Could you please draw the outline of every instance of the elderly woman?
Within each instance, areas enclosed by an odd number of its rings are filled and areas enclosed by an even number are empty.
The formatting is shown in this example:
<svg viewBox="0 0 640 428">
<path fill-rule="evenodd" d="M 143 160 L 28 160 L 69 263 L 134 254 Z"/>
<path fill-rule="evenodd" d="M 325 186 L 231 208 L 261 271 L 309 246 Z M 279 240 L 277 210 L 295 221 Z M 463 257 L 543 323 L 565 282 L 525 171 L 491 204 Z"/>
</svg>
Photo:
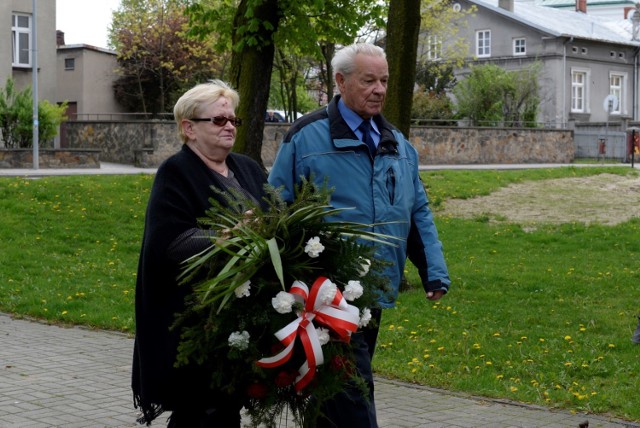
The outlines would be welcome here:
<svg viewBox="0 0 640 428">
<path fill-rule="evenodd" d="M 234 115 L 239 99 L 238 93 L 222 81 L 214 81 L 193 87 L 179 99 L 174 108 L 174 115 L 183 144 L 180 151 L 166 160 L 158 169 L 149 199 L 137 277 L 135 310 L 136 314 L 136 333 L 134 349 L 132 384 L 135 406 L 141 408 L 142 416 L 138 422 L 149 424 L 165 410 L 172 411 L 168 427 L 232 427 L 240 425 L 240 411 L 242 404 L 239 398 L 225 395 L 209 388 L 210 375 L 203 366 L 192 365 L 175 368 L 179 332 L 171 328 L 177 314 L 184 310 L 184 300 L 192 290 L 188 284 L 178 284 L 177 278 L 182 260 L 198 253 L 211 244 L 206 231 L 198 228 L 198 221 L 211 206 L 209 198 L 216 198 L 224 203 L 225 196 L 213 191 L 211 187 L 225 191 L 226 197 L 245 198 L 258 204 L 263 198 L 266 173 L 257 162 L 245 156 L 231 152 L 241 120 Z"/>
</svg>

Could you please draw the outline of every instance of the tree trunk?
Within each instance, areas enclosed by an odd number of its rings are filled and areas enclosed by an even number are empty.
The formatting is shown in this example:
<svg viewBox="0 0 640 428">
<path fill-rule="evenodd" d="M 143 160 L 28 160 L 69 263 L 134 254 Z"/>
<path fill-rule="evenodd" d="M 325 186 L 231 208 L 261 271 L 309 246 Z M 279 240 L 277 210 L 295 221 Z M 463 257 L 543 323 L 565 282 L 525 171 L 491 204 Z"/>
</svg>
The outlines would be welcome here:
<svg viewBox="0 0 640 428">
<path fill-rule="evenodd" d="M 254 34 L 257 44 L 250 46 L 245 40 L 240 51 L 233 51 L 231 70 L 231 82 L 238 90 L 240 97 L 240 104 L 236 112 L 237 116 L 243 120 L 243 124 L 238 128 L 234 152 L 244 153 L 263 165 L 261 154 L 265 114 L 268 104 L 271 76 L 274 57 L 274 48 L 272 36 L 277 29 L 279 23 L 278 10 L 278 0 L 266 0 L 254 10 L 254 17 L 263 23 Z M 249 25 L 245 17 L 247 6 L 247 1 L 243 0 L 238 8 L 234 21 L 234 29 L 245 28 Z M 240 37 L 234 30 L 233 41 L 235 45 Z"/>
<path fill-rule="evenodd" d="M 417 49 L 421 18 L 420 9 L 420 0 L 390 0 L 387 27 L 386 50 L 390 76 L 384 110 L 385 117 L 402 131 L 408 138 L 411 124 L 411 113 L 416 71 Z"/>
<path fill-rule="evenodd" d="M 324 67 L 321 67 L 321 74 L 326 84 L 327 92 L 327 100 L 329 101 L 333 98 L 334 92 L 333 70 L 331 65 L 331 61 L 335 53 L 335 44 L 333 43 L 325 42 L 321 44 L 321 49 L 323 57 L 323 63 Z"/>
</svg>

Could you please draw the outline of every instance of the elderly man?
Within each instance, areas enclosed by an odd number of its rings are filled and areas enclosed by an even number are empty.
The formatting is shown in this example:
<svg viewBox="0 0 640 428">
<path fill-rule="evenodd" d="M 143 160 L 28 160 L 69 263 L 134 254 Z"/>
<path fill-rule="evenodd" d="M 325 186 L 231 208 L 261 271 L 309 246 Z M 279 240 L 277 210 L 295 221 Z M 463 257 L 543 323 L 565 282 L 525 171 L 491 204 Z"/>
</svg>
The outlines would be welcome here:
<svg viewBox="0 0 640 428">
<path fill-rule="evenodd" d="M 389 77 L 387 61 L 383 49 L 371 44 L 354 44 L 341 49 L 332 60 L 335 81 L 340 93 L 326 107 L 304 116 L 293 123 L 281 146 L 269 177 L 269 183 L 282 188 L 285 199 L 293 201 L 295 185 L 303 178 L 311 179 L 321 186 L 327 178 L 329 187 L 335 189 L 330 202 L 336 208 L 356 208 L 342 211 L 334 221 L 349 221 L 375 225 L 376 232 L 401 238 L 401 246 L 380 245 L 375 256 L 392 263 L 383 273 L 389 280 L 391 292 L 380 299 L 380 308 L 394 307 L 407 256 L 418 269 L 428 300 L 439 300 L 448 290 L 450 281 L 440 242 L 425 190 L 419 176 L 417 152 L 403 135 L 381 116 Z M 352 336 L 358 371 L 368 383 L 370 396 L 363 398 L 356 388 L 350 388 L 323 407 L 323 419 L 317 422 L 319 427 L 377 428 L 371 362 L 378 332 L 378 323 L 374 326 Z M 375 316 L 379 323 L 381 311 L 377 310 Z"/>
</svg>

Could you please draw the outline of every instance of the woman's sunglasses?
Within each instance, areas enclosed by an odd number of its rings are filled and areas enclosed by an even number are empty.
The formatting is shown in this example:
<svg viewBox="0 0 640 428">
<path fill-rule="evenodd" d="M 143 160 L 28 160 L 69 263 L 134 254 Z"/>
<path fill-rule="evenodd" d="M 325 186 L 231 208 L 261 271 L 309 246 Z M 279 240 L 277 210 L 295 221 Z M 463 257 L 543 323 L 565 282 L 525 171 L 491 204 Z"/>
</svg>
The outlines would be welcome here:
<svg viewBox="0 0 640 428">
<path fill-rule="evenodd" d="M 242 123 L 241 119 L 235 117 L 231 118 L 223 116 L 214 116 L 216 117 L 204 118 L 194 118 L 188 119 L 192 121 L 199 122 L 210 121 L 215 125 L 220 127 L 224 126 L 229 122 L 236 127 L 240 126 Z"/>
</svg>

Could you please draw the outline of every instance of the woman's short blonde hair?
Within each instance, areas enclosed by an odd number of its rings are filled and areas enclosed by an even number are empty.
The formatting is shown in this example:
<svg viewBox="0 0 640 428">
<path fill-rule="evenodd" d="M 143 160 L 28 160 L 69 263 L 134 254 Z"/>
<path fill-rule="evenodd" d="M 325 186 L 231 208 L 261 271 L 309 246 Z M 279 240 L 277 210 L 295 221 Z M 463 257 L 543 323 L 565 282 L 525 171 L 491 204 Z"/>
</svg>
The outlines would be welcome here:
<svg viewBox="0 0 640 428">
<path fill-rule="evenodd" d="M 175 120 L 178 126 L 178 133 L 183 143 L 189 141 L 183 131 L 181 124 L 182 120 L 197 117 L 209 105 L 224 97 L 230 101 L 234 110 L 239 106 L 239 94 L 229 84 L 221 80 L 216 79 L 205 83 L 199 84 L 189 90 L 180 97 L 176 103 L 173 110 Z"/>
</svg>

